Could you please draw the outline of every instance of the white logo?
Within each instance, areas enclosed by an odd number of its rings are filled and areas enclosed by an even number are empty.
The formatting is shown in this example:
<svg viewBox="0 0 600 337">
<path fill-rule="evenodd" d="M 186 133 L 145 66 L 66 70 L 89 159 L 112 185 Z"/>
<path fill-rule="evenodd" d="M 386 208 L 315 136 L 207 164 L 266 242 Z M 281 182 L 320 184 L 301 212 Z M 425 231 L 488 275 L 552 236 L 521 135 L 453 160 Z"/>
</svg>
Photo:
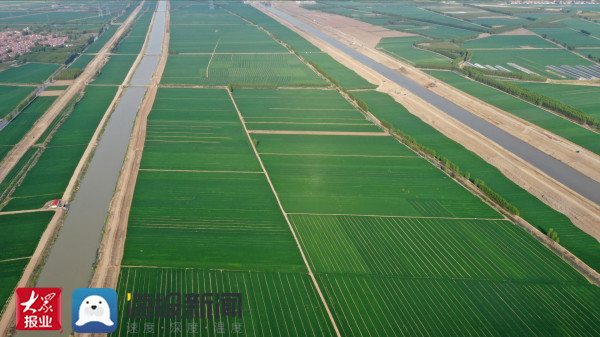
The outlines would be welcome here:
<svg viewBox="0 0 600 337">
<path fill-rule="evenodd" d="M 110 320 L 110 310 L 109 306 L 107 302 L 102 296 L 93 295 L 85 298 L 81 304 L 79 310 L 79 320 L 75 323 L 77 326 L 81 326 L 87 323 L 92 322 L 99 322 L 107 326 L 111 326 L 115 324 Z"/>
</svg>

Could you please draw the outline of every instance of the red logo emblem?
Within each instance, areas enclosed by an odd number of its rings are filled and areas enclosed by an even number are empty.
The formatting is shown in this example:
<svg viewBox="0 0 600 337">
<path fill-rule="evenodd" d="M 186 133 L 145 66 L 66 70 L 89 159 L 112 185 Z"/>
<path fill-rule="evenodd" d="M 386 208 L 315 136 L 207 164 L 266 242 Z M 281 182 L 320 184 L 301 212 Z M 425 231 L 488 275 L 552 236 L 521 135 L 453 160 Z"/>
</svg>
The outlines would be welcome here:
<svg viewBox="0 0 600 337">
<path fill-rule="evenodd" d="M 16 330 L 61 330 L 61 288 L 17 288 L 15 301 L 16 305 Z"/>
</svg>

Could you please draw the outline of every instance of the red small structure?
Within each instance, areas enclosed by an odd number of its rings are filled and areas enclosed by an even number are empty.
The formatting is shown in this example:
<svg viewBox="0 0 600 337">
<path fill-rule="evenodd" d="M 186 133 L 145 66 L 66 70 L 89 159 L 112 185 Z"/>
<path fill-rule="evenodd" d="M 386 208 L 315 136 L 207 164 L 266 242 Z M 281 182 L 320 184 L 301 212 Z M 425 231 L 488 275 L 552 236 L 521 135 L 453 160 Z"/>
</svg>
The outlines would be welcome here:
<svg viewBox="0 0 600 337">
<path fill-rule="evenodd" d="M 50 208 L 54 209 L 60 207 L 61 207 L 61 201 L 60 199 L 56 199 L 52 201 L 50 205 Z"/>
</svg>

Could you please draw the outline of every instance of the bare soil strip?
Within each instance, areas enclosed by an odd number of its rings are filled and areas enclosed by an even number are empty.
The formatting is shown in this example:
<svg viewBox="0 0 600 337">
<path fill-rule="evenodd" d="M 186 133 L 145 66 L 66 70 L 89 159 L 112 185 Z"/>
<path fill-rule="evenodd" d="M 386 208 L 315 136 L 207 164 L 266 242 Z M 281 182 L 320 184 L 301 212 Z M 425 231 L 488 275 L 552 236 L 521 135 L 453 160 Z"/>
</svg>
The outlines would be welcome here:
<svg viewBox="0 0 600 337">
<path fill-rule="evenodd" d="M 259 162 L 262 169 L 265 173 L 265 176 L 275 197 L 281 211 L 284 216 L 289 227 L 292 233 L 307 269 L 310 277 L 322 302 L 332 324 L 337 336 L 342 337 L 333 316 L 316 279 L 308 262 L 304 252 L 293 227 L 286 212 L 283 207 L 281 202 L 268 173 L 254 144 L 251 138 L 250 133 L 245 124 L 244 119 L 230 91 L 227 91 L 236 110 L 245 132 L 252 147 L 254 153 Z"/>
<path fill-rule="evenodd" d="M 0 215 L 21 214 L 24 213 L 30 213 L 44 211 L 55 211 L 56 209 L 45 208 L 41 208 L 39 209 L 34 209 L 26 210 L 14 211 L 0 212 Z"/>
<path fill-rule="evenodd" d="M 272 155 L 293 156 L 319 156 L 340 157 L 358 157 L 379 158 L 422 158 L 418 156 L 417 155 L 413 156 L 390 156 L 368 155 L 352 155 L 330 154 L 298 154 L 278 153 L 259 153 L 262 155 Z"/>
<path fill-rule="evenodd" d="M 435 128 L 449 138 L 459 143 L 499 169 L 503 174 L 523 188 L 553 208 L 569 217 L 573 223 L 587 233 L 600 240 L 600 207 L 556 181 L 518 157 L 428 103 L 411 94 L 404 95 L 406 89 L 394 83 L 335 48 L 297 27 L 265 10 L 262 11 L 299 34 L 328 54 L 372 83 L 380 85 L 377 90 L 387 93 L 404 106 L 413 114 Z M 559 137 L 548 138 L 549 132 L 538 127 L 526 124 L 516 126 L 509 132 L 541 150 L 549 148 L 553 151 L 549 154 L 572 166 L 579 166 L 581 161 L 587 162 L 590 172 L 594 171 L 596 175 L 600 174 L 599 166 L 590 151 L 583 150 L 578 155 L 575 151 L 581 148 Z M 481 116 L 481 112 L 486 112 L 487 119 L 496 125 L 500 124 L 497 120 L 503 114 L 493 113 L 495 109 L 477 100 L 471 100 L 463 93 L 438 81 L 433 91 Z M 400 71 L 405 75 L 425 85 L 434 81 L 431 77 L 376 50 L 354 43 L 353 48 L 387 66 Z M 328 25 L 336 22 L 335 18 L 329 18 L 325 21 L 313 22 L 311 11 L 305 10 L 293 3 L 277 3 L 277 8 L 296 18 L 325 32 L 349 46 L 350 42 L 330 29 Z M 504 112 L 507 121 L 511 120 L 508 113 Z M 580 155 L 579 159 L 570 157 Z"/>
<path fill-rule="evenodd" d="M 36 122 L 32 128 L 22 139 L 6 156 L 0 164 L 0 182 L 2 182 L 8 174 L 32 145 L 36 143 L 39 138 L 46 130 L 53 121 L 75 96 L 79 92 L 85 88 L 85 87 L 108 60 L 108 55 L 116 42 L 128 28 L 141 9 L 139 5 L 118 29 L 108 42 L 103 46 L 95 58 L 89 63 L 85 69 L 53 103 L 46 111 Z"/>
<path fill-rule="evenodd" d="M 293 135 L 291 134 L 306 135 L 329 135 L 352 136 L 389 136 L 389 133 L 379 132 L 345 132 L 323 131 L 298 131 L 276 130 L 249 130 L 248 133 L 257 134 L 286 134 Z"/>
<path fill-rule="evenodd" d="M 219 39 L 218 39 L 211 55 L 211 57 L 207 65 L 206 70 L 206 78 L 210 77 L 209 76 L 209 68 L 218 46 L 220 41 L 220 36 Z"/>
<path fill-rule="evenodd" d="M 371 217 L 394 218 L 403 218 L 426 219 L 439 219 L 462 220 L 475 220 L 498 221 L 506 220 L 507 219 L 499 218 L 494 219 L 490 218 L 468 218 L 446 217 L 438 217 L 416 216 L 408 216 L 386 215 L 381 215 L 359 214 L 335 214 L 313 213 L 287 213 L 293 215 L 305 215 L 340 216 L 366 217 Z"/>
<path fill-rule="evenodd" d="M 66 90 L 45 90 L 38 95 L 41 97 L 54 96 L 58 96 L 62 95 L 65 91 Z"/>
<path fill-rule="evenodd" d="M 154 169 L 140 169 L 137 171 L 147 171 L 168 172 L 183 172 L 204 173 L 230 173 L 249 174 L 262 174 L 265 172 L 259 171 L 228 171 L 206 170 L 174 170 Z"/>
</svg>

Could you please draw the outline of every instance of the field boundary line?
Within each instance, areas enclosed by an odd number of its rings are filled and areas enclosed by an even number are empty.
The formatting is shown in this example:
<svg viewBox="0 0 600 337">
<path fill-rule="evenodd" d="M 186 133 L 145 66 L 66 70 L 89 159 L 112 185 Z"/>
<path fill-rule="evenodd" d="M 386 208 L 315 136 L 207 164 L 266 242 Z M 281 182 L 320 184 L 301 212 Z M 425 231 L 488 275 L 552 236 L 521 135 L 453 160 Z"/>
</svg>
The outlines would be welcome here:
<svg viewBox="0 0 600 337">
<path fill-rule="evenodd" d="M 392 218 L 402 218 L 425 219 L 437 219 L 460 220 L 474 220 L 497 221 L 510 221 L 505 218 L 492 219 L 494 218 L 471 218 L 449 217 L 438 217 L 416 216 L 409 216 L 387 215 L 376 215 L 354 214 L 335 214 L 313 213 L 286 213 L 292 215 L 304 215 L 327 216 L 342 216 L 365 217 L 369 217 Z"/>
<path fill-rule="evenodd" d="M 219 44 L 221 38 L 219 36 L 219 39 L 218 39 L 211 55 L 211 57 L 207 65 L 206 72 L 206 78 L 210 77 L 209 76 L 208 74 L 210 65 L 215 54 L 217 48 Z"/>
<path fill-rule="evenodd" d="M 28 256 L 26 257 L 14 258 L 10 259 L 0 260 L 0 263 L 5 262 L 20 260 L 24 259 L 28 259 L 32 257 L 33 256 Z"/>
<path fill-rule="evenodd" d="M 231 171 L 199 170 L 176 170 L 154 169 L 139 169 L 139 171 L 147 171 L 168 172 L 177 172 L 208 173 L 229 173 L 250 174 L 262 174 L 266 172 L 261 171 Z"/>
<path fill-rule="evenodd" d="M 294 135 L 292 134 L 305 135 L 323 135 L 346 136 L 389 136 L 389 134 L 385 132 L 354 132 L 332 131 L 299 131 L 277 130 L 249 130 L 248 133 L 259 134 L 287 134 Z"/>
<path fill-rule="evenodd" d="M 419 156 L 396 156 L 374 155 L 368 155 L 338 154 L 296 154 L 276 153 L 260 153 L 258 154 L 265 155 L 271 155 L 294 156 L 320 156 L 343 157 L 362 157 L 383 158 L 422 158 Z M 294 213 L 290 213 L 288 214 L 292 214 Z"/>
<path fill-rule="evenodd" d="M 310 277 L 319 295 L 332 324 L 337 336 L 341 337 L 341 335 L 330 309 L 327 303 L 315 277 L 309 264 L 306 256 L 301 246 L 296 233 L 282 204 L 266 169 L 256 148 L 253 143 L 248 130 L 245 124 L 244 119 L 230 91 L 227 90 L 228 93 L 237 113 L 249 141 L 252 145 L 252 149 L 262 169 L 274 195 L 281 211 L 288 225 L 300 252 L 303 260 L 307 268 Z"/>
</svg>

